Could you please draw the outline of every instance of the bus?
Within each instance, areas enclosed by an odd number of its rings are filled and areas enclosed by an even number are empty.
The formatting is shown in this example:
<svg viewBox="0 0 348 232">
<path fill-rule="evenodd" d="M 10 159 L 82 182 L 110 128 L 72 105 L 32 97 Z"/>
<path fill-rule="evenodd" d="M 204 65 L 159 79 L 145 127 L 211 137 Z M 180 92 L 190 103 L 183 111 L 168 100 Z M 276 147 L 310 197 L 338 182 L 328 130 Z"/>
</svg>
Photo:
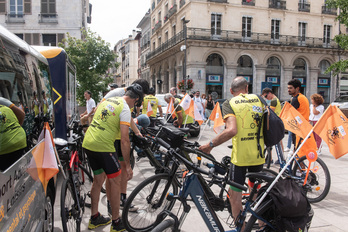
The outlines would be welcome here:
<svg viewBox="0 0 348 232">
<path fill-rule="evenodd" d="M 21 39 L 0 25 L 0 160 L 5 161 L 15 153 L 17 158 L 10 162 L 8 166 L 0 165 L 0 231 L 53 231 L 54 227 L 53 209 L 56 193 L 56 177 L 46 180 L 41 180 L 32 175 L 29 170 L 33 168 L 32 163 L 35 162 L 32 151 L 40 143 L 38 139 L 43 127 L 44 121 L 48 123 L 54 135 L 55 130 L 53 94 L 49 64 L 45 57 Z M 11 146 L 13 142 L 20 142 L 22 147 Z M 22 113 L 21 119 L 16 115 L 15 110 Z M 10 100 L 10 105 L 5 104 Z"/>
<path fill-rule="evenodd" d="M 78 106 L 76 102 L 76 69 L 63 48 L 56 47 L 40 46 L 32 46 L 37 50 L 47 59 L 49 66 L 51 74 L 53 95 L 53 99 L 55 120 L 55 138 L 61 138 L 67 141 L 67 126 L 71 125 L 74 119 L 79 119 L 78 110 Z"/>
</svg>

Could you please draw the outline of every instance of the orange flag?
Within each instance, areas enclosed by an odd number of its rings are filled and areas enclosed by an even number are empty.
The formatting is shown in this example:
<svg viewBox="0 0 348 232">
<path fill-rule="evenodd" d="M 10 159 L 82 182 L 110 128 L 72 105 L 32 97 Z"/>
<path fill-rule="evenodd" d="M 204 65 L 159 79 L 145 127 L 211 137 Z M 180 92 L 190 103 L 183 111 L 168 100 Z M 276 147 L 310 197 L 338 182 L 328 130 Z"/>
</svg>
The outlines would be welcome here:
<svg viewBox="0 0 348 232">
<path fill-rule="evenodd" d="M 31 151 L 33 156 L 31 160 L 27 171 L 31 175 L 34 180 L 40 180 L 43 186 L 45 191 L 46 191 L 49 180 L 59 172 L 59 171 L 55 154 L 54 144 L 52 134 L 48 123 L 46 121 L 43 130 L 44 139 Z"/>
<path fill-rule="evenodd" d="M 217 102 L 209 118 L 210 120 L 214 122 L 214 127 L 213 129 L 217 134 L 221 132 L 224 128 L 224 122 L 222 116 L 220 107 L 219 102 Z"/>
<path fill-rule="evenodd" d="M 182 107 L 186 114 L 189 114 L 190 109 L 191 105 L 191 100 L 192 100 L 190 96 L 187 94 L 185 94 L 185 95 L 180 102 L 180 106 Z M 193 110 L 194 110 L 193 106 L 192 109 Z"/>
<path fill-rule="evenodd" d="M 175 111 L 174 106 L 174 101 L 172 97 L 170 100 L 170 101 L 169 105 L 167 109 L 167 114 L 171 114 L 172 118 L 174 119 L 175 118 L 174 109 Z"/>
<path fill-rule="evenodd" d="M 150 117 L 153 113 L 153 111 L 151 105 L 150 100 L 148 101 L 147 110 L 147 116 Z"/>
<path fill-rule="evenodd" d="M 312 127 L 308 121 L 293 107 L 290 103 L 286 102 L 279 116 L 282 120 L 284 124 L 285 129 L 292 132 L 302 138 L 305 138 L 308 134 L 311 131 Z"/>
<path fill-rule="evenodd" d="M 347 137 L 348 129 L 348 119 L 337 106 L 330 105 L 321 117 L 314 127 L 314 131 L 326 142 L 329 147 L 330 153 L 337 159 L 344 155 L 348 153 L 348 135 Z"/>
<path fill-rule="evenodd" d="M 200 124 L 198 125 L 202 125 L 202 124 L 204 121 L 201 114 L 199 112 L 198 108 L 195 103 L 194 104 L 194 117 L 195 121 L 196 121 Z M 192 99 L 192 102 L 194 102 L 194 101 Z"/>
</svg>

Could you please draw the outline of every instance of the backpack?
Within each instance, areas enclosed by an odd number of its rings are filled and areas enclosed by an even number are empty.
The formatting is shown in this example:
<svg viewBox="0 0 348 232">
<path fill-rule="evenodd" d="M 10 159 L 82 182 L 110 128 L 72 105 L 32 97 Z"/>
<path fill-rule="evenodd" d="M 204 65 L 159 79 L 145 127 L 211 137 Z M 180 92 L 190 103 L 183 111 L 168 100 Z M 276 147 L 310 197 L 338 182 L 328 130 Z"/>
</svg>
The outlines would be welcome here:
<svg viewBox="0 0 348 232">
<path fill-rule="evenodd" d="M 267 147 L 269 147 L 273 146 L 277 144 L 283 139 L 285 134 L 285 130 L 283 122 L 277 115 L 267 104 L 263 98 L 258 95 L 257 95 L 259 99 L 265 106 L 265 110 L 262 116 L 261 121 L 262 123 L 261 122 L 258 129 L 257 138 L 258 144 L 260 143 L 259 142 L 261 131 L 262 126 L 260 125 L 263 124 L 263 134 L 264 142 Z"/>
<path fill-rule="evenodd" d="M 269 195 L 272 199 L 274 204 L 273 209 L 276 216 L 275 221 L 277 231 L 305 231 L 309 229 L 313 215 L 313 211 L 307 198 L 304 190 L 295 180 L 289 178 L 285 179 L 279 179 L 278 181 L 270 191 Z"/>
</svg>

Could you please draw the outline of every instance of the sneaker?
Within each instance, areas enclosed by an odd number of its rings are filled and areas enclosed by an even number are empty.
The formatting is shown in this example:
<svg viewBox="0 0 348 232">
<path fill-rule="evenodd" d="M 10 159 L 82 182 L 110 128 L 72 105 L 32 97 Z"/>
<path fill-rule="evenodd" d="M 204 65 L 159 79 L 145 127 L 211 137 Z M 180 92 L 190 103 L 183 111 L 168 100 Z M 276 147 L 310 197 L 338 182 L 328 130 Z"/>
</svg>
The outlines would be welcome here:
<svg viewBox="0 0 348 232">
<path fill-rule="evenodd" d="M 288 147 L 284 149 L 284 152 L 289 152 L 290 150 Z"/>
<path fill-rule="evenodd" d="M 109 217 L 105 217 L 100 214 L 99 215 L 96 219 L 90 219 L 89 222 L 88 229 L 92 230 L 93 229 L 97 228 L 97 227 L 106 225 L 110 223 L 111 223 L 111 219 Z"/>
<path fill-rule="evenodd" d="M 115 225 L 116 224 L 112 224 L 110 228 L 110 232 L 120 232 L 125 231 L 125 228 L 121 220 Z"/>
<path fill-rule="evenodd" d="M 129 212 L 137 212 L 138 209 L 139 208 L 133 205 L 131 205 L 129 209 Z M 121 200 L 120 205 L 120 209 L 122 209 L 123 210 L 125 203 L 127 199 L 123 200 Z"/>
</svg>

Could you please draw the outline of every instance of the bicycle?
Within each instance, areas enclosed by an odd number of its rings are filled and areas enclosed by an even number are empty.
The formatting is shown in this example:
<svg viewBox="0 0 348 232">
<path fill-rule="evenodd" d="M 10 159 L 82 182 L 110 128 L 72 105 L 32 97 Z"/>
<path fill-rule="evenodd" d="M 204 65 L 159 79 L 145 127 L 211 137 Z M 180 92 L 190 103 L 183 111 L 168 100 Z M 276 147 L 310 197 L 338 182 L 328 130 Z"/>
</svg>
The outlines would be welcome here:
<svg viewBox="0 0 348 232">
<path fill-rule="evenodd" d="M 321 158 L 317 157 L 316 161 L 309 163 L 306 156 L 300 157 L 296 155 L 295 159 L 291 162 L 286 171 L 287 174 L 292 176 L 301 182 L 304 183 L 306 176 L 307 170 L 309 170 L 308 180 L 306 182 L 305 186 L 307 189 L 307 197 L 310 203 L 316 203 L 322 201 L 327 195 L 330 189 L 331 182 L 330 173 L 325 163 Z M 287 162 L 284 157 L 282 151 L 280 144 L 277 144 L 275 147 L 281 170 L 285 166 Z M 271 152 L 266 157 L 267 168 L 270 166 Z"/>
<path fill-rule="evenodd" d="M 168 209 L 166 209 L 159 214 L 154 224 L 156 225 L 151 231 L 155 232 L 164 231 L 167 229 L 173 229 L 170 231 L 179 231 L 185 219 L 191 208 L 187 203 L 189 201 L 193 201 L 197 208 L 206 225 L 210 231 L 225 231 L 215 212 L 217 210 L 219 210 L 224 207 L 224 201 L 220 198 L 215 196 L 214 194 L 208 186 L 201 174 L 212 176 L 221 183 L 231 185 L 243 190 L 243 191 L 247 191 L 247 187 L 238 184 L 230 181 L 225 177 L 220 177 L 211 170 L 207 171 L 195 165 L 182 156 L 176 151 L 170 148 L 169 153 L 187 166 L 190 171 L 185 178 L 184 184 L 179 194 L 173 193 L 169 193 L 166 199 L 169 203 L 178 200 L 182 204 L 182 215 L 178 214 L 181 209 L 180 207 L 177 214 L 175 214 Z M 268 173 L 247 173 L 247 177 L 252 177 L 256 179 L 255 184 L 251 191 L 243 210 L 236 220 L 237 227 L 237 231 L 241 231 L 242 226 L 246 218 L 247 212 L 252 214 L 250 223 L 248 223 L 245 231 L 250 231 L 254 226 L 254 222 L 253 217 L 263 220 L 269 228 L 275 229 L 273 223 L 261 217 L 266 209 L 270 209 L 272 205 L 272 199 L 267 198 L 255 212 L 251 207 L 254 203 L 253 199 L 258 190 L 258 184 L 274 182 L 275 176 Z M 188 196 L 190 196 L 190 200 L 188 200 Z M 169 216 L 169 220 L 165 218 Z"/>
<path fill-rule="evenodd" d="M 68 143 L 68 141 L 61 139 L 54 139 L 58 149 L 58 153 L 61 160 L 67 178 L 63 180 L 61 190 L 61 213 L 63 232 L 76 231 L 80 231 L 80 227 L 85 207 L 89 205 L 85 201 L 89 199 L 89 193 L 93 180 L 93 176 L 87 169 L 84 162 L 89 162 L 79 159 L 85 155 L 79 153 L 79 146 L 80 136 L 71 136 Z"/>
</svg>

